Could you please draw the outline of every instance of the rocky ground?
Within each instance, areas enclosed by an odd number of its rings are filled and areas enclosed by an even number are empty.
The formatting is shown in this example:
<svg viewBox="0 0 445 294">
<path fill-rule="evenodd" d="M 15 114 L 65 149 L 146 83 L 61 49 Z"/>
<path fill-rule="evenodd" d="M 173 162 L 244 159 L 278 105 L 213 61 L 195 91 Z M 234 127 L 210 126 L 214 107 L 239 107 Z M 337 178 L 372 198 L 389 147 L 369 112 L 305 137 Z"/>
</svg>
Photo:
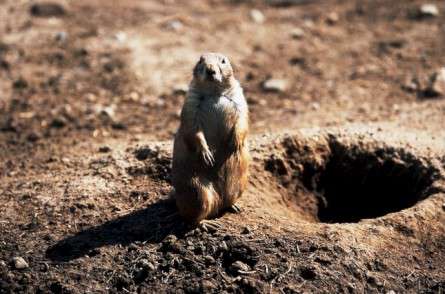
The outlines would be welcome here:
<svg viewBox="0 0 445 294">
<path fill-rule="evenodd" d="M 110 1 L 88 0 L 47 2 L 0 0 L 0 293 L 32 292 L 49 293 L 153 293 L 174 292 L 197 293 L 306 293 L 310 292 L 441 293 L 445 292 L 445 25 L 445 4 L 441 1 L 285 1 L 281 0 L 245 1 Z M 251 113 L 250 143 L 253 160 L 248 190 L 240 202 L 242 213 L 221 216 L 222 229 L 206 231 L 187 227 L 178 217 L 174 206 L 169 200 L 172 139 L 179 122 L 179 113 L 195 61 L 203 51 L 220 51 L 230 57 L 247 96 Z"/>
</svg>

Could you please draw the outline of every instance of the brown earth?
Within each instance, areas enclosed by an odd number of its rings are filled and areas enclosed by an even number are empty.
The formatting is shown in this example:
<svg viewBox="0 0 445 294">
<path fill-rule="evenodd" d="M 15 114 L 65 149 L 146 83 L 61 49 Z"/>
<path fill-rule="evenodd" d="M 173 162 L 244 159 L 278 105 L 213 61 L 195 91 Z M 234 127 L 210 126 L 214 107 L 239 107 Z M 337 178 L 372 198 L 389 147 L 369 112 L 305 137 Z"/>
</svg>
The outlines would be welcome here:
<svg viewBox="0 0 445 294">
<path fill-rule="evenodd" d="M 77 293 L 158 293 L 162 292 L 211 293 L 306 293 L 310 292 L 445 293 L 445 99 L 427 89 L 429 77 L 445 64 L 445 2 L 431 1 L 440 9 L 437 17 L 421 17 L 417 12 L 423 1 L 270 1 L 102 1 L 96 0 L 60 1 L 44 7 L 29 1 L 0 0 L 0 293 L 30 292 Z M 221 229 L 212 232 L 189 228 L 178 218 L 174 205 L 168 201 L 172 137 L 178 125 L 178 115 L 184 97 L 179 88 L 190 80 L 192 68 L 201 51 L 218 51 L 227 54 L 236 66 L 236 74 L 244 88 L 251 112 L 250 144 L 253 158 L 249 187 L 240 202 L 243 212 L 220 217 Z M 264 92 L 261 84 L 270 77 L 288 80 L 288 88 L 281 92 Z M 250 14 L 255 7 L 265 15 L 264 23 L 255 23 Z M 28 265 L 18 270 L 12 259 L 22 256 Z M 304 32 L 303 36 L 292 36 L 297 27 Z"/>
</svg>

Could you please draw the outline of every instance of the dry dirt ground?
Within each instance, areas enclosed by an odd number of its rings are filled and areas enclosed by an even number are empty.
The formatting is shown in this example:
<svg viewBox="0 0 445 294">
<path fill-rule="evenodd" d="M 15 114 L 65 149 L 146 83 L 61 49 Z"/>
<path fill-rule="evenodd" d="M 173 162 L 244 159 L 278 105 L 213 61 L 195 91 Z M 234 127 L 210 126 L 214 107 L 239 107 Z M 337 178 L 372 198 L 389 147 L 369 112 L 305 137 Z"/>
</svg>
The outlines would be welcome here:
<svg viewBox="0 0 445 294">
<path fill-rule="evenodd" d="M 107 293 L 308 293 L 312 292 L 381 293 L 445 293 L 445 99 L 426 90 L 430 75 L 445 64 L 445 2 L 432 0 L 439 10 L 439 16 L 422 17 L 416 13 L 423 1 L 300 1 L 142 1 L 68 0 L 43 8 L 38 1 L 0 0 L 0 293 Z M 231 57 L 252 111 L 250 143 L 253 159 L 249 186 L 240 203 L 243 212 L 220 217 L 222 228 L 212 232 L 189 228 L 177 217 L 174 205 L 168 201 L 172 142 L 184 96 L 182 89 L 190 80 L 192 67 L 202 51 L 220 51 Z M 289 86 L 282 92 L 265 92 L 261 84 L 268 78 L 285 79 Z M 252 9 L 259 9 L 266 19 L 261 23 L 252 19 Z M 13 258 L 23 257 L 25 265 Z"/>
</svg>

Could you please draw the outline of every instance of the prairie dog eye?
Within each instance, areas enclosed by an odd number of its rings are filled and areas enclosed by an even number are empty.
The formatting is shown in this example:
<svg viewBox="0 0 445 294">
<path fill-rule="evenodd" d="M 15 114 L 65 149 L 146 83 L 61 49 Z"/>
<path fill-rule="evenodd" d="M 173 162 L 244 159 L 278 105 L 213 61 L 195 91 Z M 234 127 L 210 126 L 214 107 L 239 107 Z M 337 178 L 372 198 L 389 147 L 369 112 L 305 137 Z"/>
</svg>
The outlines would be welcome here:
<svg viewBox="0 0 445 294">
<path fill-rule="evenodd" d="M 224 57 L 221 62 L 222 64 L 226 64 L 226 59 Z"/>
</svg>

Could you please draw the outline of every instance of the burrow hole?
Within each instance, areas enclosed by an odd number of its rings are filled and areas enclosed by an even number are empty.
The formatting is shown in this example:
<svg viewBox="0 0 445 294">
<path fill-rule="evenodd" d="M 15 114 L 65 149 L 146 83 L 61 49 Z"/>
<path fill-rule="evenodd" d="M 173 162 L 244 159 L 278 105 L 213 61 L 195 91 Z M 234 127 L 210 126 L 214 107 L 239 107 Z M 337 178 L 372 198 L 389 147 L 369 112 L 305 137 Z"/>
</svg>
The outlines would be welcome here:
<svg viewBox="0 0 445 294">
<path fill-rule="evenodd" d="M 357 222 L 363 219 L 375 218 L 411 207 L 431 194 L 430 188 L 438 174 L 437 170 L 412 154 L 398 151 L 393 148 L 379 148 L 372 150 L 366 150 L 359 146 L 346 146 L 336 142 L 331 144 L 330 151 L 321 165 L 317 165 L 309 160 L 305 162 L 298 162 L 301 151 L 287 153 L 297 155 L 280 163 L 266 163 L 266 169 L 278 171 L 280 177 L 286 178 L 287 187 L 293 195 L 295 204 L 311 215 L 312 220 L 327 223 L 346 223 Z M 303 171 L 293 171 L 291 166 L 303 166 Z M 289 168 L 292 172 L 282 172 Z"/>
</svg>

